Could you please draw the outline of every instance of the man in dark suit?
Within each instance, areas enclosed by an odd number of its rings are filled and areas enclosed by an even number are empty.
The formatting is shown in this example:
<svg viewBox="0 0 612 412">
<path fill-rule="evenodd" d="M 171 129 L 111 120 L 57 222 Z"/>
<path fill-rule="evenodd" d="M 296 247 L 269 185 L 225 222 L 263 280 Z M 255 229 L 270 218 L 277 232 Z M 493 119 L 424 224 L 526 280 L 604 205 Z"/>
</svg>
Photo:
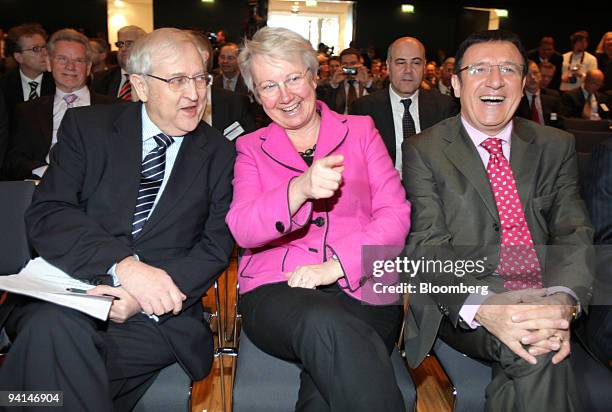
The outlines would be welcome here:
<svg viewBox="0 0 612 412">
<path fill-rule="evenodd" d="M 17 104 L 26 101 L 35 99 L 41 96 L 54 95 L 55 87 L 51 74 L 47 72 L 46 58 L 47 56 L 46 45 L 47 33 L 37 24 L 27 24 L 14 27 L 9 30 L 7 37 L 7 55 L 12 55 L 17 62 L 19 66 L 5 75 L 0 81 L 0 88 L 4 92 L 9 118 L 13 116 Z"/>
<path fill-rule="evenodd" d="M 90 92 L 86 84 L 90 71 L 92 50 L 88 39 L 83 35 L 71 29 L 64 29 L 53 34 L 48 44 L 48 64 L 56 85 L 56 93 L 52 96 L 45 96 L 18 105 L 14 119 L 10 142 L 4 169 L 6 178 L 10 180 L 21 180 L 31 178 L 38 179 L 43 176 L 48 164 L 48 153 L 57 140 L 57 131 L 65 113 L 69 108 L 115 102 L 114 98 Z"/>
<path fill-rule="evenodd" d="M 359 50 L 353 48 L 349 48 L 342 51 L 339 55 L 341 66 L 338 70 L 334 72 L 328 84 L 318 87 L 317 92 L 318 97 L 326 103 L 330 108 L 338 113 L 344 114 L 349 113 L 354 102 L 361 97 L 367 95 L 376 91 L 376 86 L 366 67 L 359 60 L 360 54 Z"/>
<path fill-rule="evenodd" d="M 127 63 L 131 47 L 137 39 L 147 34 L 143 29 L 137 26 L 125 26 L 118 30 L 117 35 L 117 41 L 115 44 L 118 49 L 117 58 L 118 66 L 102 72 L 94 73 L 94 79 L 92 83 L 92 89 L 97 93 L 117 98 L 126 101 L 131 101 L 135 99 L 129 79 L 127 68 Z"/>
<path fill-rule="evenodd" d="M 221 132 L 228 138 L 232 140 L 239 136 L 256 130 L 255 121 L 250 111 L 251 103 L 247 96 L 220 88 L 214 86 L 210 87 L 209 104 L 211 111 L 209 124 Z M 205 117 L 205 122 L 209 120 Z"/>
<path fill-rule="evenodd" d="M 535 62 L 530 60 L 528 63 L 528 72 L 526 79 L 524 93 L 517 110 L 516 115 L 536 122 L 542 125 L 546 125 L 560 128 L 561 102 L 560 98 L 544 94 L 540 88 L 540 70 L 538 66 Z"/>
<path fill-rule="evenodd" d="M 129 411 L 163 367 L 178 361 L 193 380 L 202 379 L 210 369 L 213 357 L 213 343 L 210 328 L 202 320 L 201 296 L 228 264 L 233 242 L 224 220 L 231 200 L 234 153 L 233 146 L 214 129 L 201 122 L 208 78 L 201 58 L 191 39 L 183 31 L 167 28 L 157 30 L 136 42 L 127 65 L 135 91 L 142 102 L 79 108 L 67 112 L 61 127 L 58 145 L 52 152 L 51 165 L 37 189 L 26 217 L 29 240 L 42 257 L 74 277 L 100 284 L 88 294 L 115 296 L 107 322 L 99 322 L 78 311 L 23 297 L 14 304 L 5 326 L 13 345 L 0 371 L 0 390 L 62 390 L 65 411 Z M 174 73 L 184 73 L 184 77 L 166 82 Z"/>
<path fill-rule="evenodd" d="M 594 148 L 589 164 L 589 172 L 585 181 L 584 194 L 595 231 L 595 242 L 598 246 L 598 266 L 597 281 L 593 300 L 586 323 L 583 335 L 589 348 L 607 367 L 612 368 L 612 287 L 610 275 L 610 268 L 612 261 L 612 210 L 610 206 L 612 201 L 612 139 L 608 139 Z"/>
<path fill-rule="evenodd" d="M 602 71 L 598 69 L 587 71 L 583 84 L 577 89 L 564 93 L 562 97 L 562 112 L 565 117 L 580 118 L 593 120 L 610 119 L 611 115 L 608 96 L 604 93 L 599 92 L 604 82 L 604 76 Z M 587 98 L 590 103 L 587 104 Z"/>
<path fill-rule="evenodd" d="M 525 53 L 517 35 L 500 30 L 473 33 L 459 47 L 453 86 L 461 100 L 461 114 L 442 122 L 403 144 L 404 185 L 412 205 L 411 230 L 408 240 L 408 257 L 461 264 L 464 270 L 471 261 L 473 270 L 444 272 L 434 269 L 419 274 L 419 281 L 426 286 L 457 287 L 457 293 L 411 294 L 410 301 L 413 315 L 406 317 L 406 354 L 411 366 L 417 366 L 431 348 L 437 336 L 462 353 L 493 366 L 493 378 L 486 391 L 486 411 L 580 410 L 570 359 L 570 323 L 588 304 L 592 294 L 589 252 L 593 234 L 584 203 L 579 197 L 576 155 L 572 136 L 565 132 L 513 117 L 521 97 L 527 71 Z"/>
<path fill-rule="evenodd" d="M 452 98 L 432 90 L 419 89 L 424 73 L 426 49 L 418 39 L 410 37 L 403 37 L 394 41 L 389 47 L 387 55 L 387 64 L 389 72 L 390 83 L 389 87 L 358 99 L 352 106 L 351 114 L 364 115 L 371 115 L 381 135 L 398 171 L 402 171 L 401 145 L 404 139 L 416 134 L 457 113 L 458 109 Z M 407 112 L 404 101 L 411 101 Z M 404 130 L 405 121 L 411 132 Z"/>
<path fill-rule="evenodd" d="M 240 72 L 238 64 L 238 55 L 239 49 L 237 44 L 229 42 L 224 44 L 219 50 L 218 65 L 219 63 L 220 73 L 216 75 L 213 82 L 213 86 L 221 88 L 246 95 L 250 94 Z"/>
<path fill-rule="evenodd" d="M 563 59 L 562 55 L 555 50 L 554 41 L 553 37 L 547 36 L 541 38 L 539 47 L 529 52 L 527 56 L 529 60 L 535 61 L 539 66 L 543 63 L 548 62 L 554 65 L 556 69 L 550 83 L 547 87 L 556 90 L 560 87 Z"/>
</svg>

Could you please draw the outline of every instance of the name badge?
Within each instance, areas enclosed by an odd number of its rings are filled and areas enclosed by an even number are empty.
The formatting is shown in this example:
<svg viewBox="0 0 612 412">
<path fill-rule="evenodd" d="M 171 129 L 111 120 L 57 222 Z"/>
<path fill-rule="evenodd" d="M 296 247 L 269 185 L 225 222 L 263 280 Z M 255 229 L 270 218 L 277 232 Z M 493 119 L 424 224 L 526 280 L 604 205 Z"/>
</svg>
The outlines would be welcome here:
<svg viewBox="0 0 612 412">
<path fill-rule="evenodd" d="M 608 106 L 604 103 L 600 103 L 600 105 L 601 109 L 605 112 L 609 112 L 609 110 Z"/>
<path fill-rule="evenodd" d="M 232 141 L 242 134 L 244 130 L 237 120 L 223 131 L 223 135 L 229 140 Z"/>
</svg>

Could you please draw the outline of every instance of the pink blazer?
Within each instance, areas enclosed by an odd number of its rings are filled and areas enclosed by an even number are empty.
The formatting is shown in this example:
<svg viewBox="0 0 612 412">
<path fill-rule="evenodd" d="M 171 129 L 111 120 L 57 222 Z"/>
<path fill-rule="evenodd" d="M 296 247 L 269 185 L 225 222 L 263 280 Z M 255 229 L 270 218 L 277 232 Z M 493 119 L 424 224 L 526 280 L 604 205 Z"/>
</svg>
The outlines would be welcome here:
<svg viewBox="0 0 612 412">
<path fill-rule="evenodd" d="M 373 304 L 388 303 L 364 291 L 368 279 L 361 266 L 361 245 L 404 245 L 410 226 L 410 205 L 406 198 L 398 173 L 371 118 L 366 116 L 341 115 L 332 111 L 319 100 L 317 106 L 321 114 L 321 124 L 314 160 L 333 154 L 342 154 L 344 158 L 343 184 L 332 198 L 308 201 L 291 217 L 289 213 L 288 190 L 290 181 L 309 168 L 292 145 L 284 129 L 274 123 L 237 140 L 237 158 L 234 171 L 234 196 L 226 221 L 239 246 L 246 249 L 239 264 L 238 275 L 241 293 L 245 293 L 261 285 L 287 281 L 285 274 L 291 272 L 298 266 L 323 263 L 335 254 L 339 259 L 345 275 L 337 282 L 351 296 Z"/>
</svg>

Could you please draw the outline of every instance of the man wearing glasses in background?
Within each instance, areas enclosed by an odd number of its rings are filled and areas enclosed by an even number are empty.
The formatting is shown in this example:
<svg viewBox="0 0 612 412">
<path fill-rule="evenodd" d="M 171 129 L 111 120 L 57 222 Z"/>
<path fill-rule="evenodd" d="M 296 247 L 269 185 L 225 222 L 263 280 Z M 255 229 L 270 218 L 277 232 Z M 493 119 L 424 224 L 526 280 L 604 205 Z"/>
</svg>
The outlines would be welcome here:
<svg viewBox="0 0 612 412">
<path fill-rule="evenodd" d="M 132 89 L 127 70 L 127 63 L 130 51 L 132 46 L 137 39 L 147 34 L 141 27 L 131 25 L 123 27 L 117 31 L 117 35 L 118 41 L 114 44 L 118 48 L 117 59 L 119 66 L 105 71 L 94 73 L 94 79 L 92 83 L 92 88 L 95 92 L 118 98 L 119 100 L 128 101 L 136 100 L 136 96 Z"/>
<path fill-rule="evenodd" d="M 17 105 L 22 102 L 35 99 L 41 96 L 53 95 L 55 88 L 52 76 L 47 72 L 46 59 L 47 55 L 46 44 L 47 35 L 44 29 L 38 24 L 26 24 L 11 28 L 7 35 L 7 55 L 11 54 L 20 66 L 7 74 L 0 80 L 0 87 L 4 93 L 8 114 L 11 119 Z"/>
<path fill-rule="evenodd" d="M 58 143 L 51 154 L 51 164 L 35 193 L 32 204 L 26 213 L 26 224 L 30 242 L 42 257 L 71 275 L 97 285 L 89 294 L 115 296 L 107 322 L 99 322 L 78 311 L 24 297 L 17 297 L 5 326 L 13 344 L 0 371 L 0 390 L 62 390 L 65 411 L 129 411 L 154 380 L 159 370 L 178 361 L 194 382 L 207 376 L 213 361 L 213 342 L 210 328 L 203 322 L 200 298 L 228 264 L 234 243 L 224 220 L 231 203 L 234 149 L 221 133 L 201 121 L 209 78 L 200 55 L 189 34 L 177 29 L 158 29 L 133 44 L 127 67 L 134 90 L 142 102 L 77 108 L 66 113 L 58 134 Z"/>
<path fill-rule="evenodd" d="M 412 208 L 412 227 L 408 238 L 409 258 L 418 259 L 419 255 L 460 262 L 481 260 L 483 269 L 473 274 L 436 273 L 422 274 L 421 281 L 441 285 L 487 286 L 491 294 L 411 294 L 410 305 L 415 316 L 407 315 L 406 354 L 412 367 L 417 367 L 431 348 L 437 336 L 458 351 L 493 366 L 493 377 L 486 390 L 486 411 L 534 411 L 538 410 L 581 411 L 569 355 L 572 348 L 570 322 L 585 310 L 592 295 L 592 273 L 589 256 L 593 235 L 585 205 L 579 195 L 576 156 L 573 137 L 566 132 L 513 116 L 521 99 L 527 75 L 527 61 L 519 38 L 512 33 L 499 30 L 471 34 L 459 47 L 452 84 L 461 102 L 461 114 L 443 121 L 403 144 L 403 180 Z"/>
<path fill-rule="evenodd" d="M 4 175 L 9 180 L 40 179 L 48 168 L 50 150 L 57 141 L 57 133 L 64 115 L 69 108 L 99 104 L 113 103 L 116 99 L 89 91 L 86 83 L 90 72 L 92 51 L 90 43 L 84 35 L 72 29 L 62 29 L 52 35 L 47 46 L 49 52 L 45 54 L 48 66 L 55 83 L 55 93 L 18 105 L 15 113 L 11 136 L 4 164 Z"/>
</svg>

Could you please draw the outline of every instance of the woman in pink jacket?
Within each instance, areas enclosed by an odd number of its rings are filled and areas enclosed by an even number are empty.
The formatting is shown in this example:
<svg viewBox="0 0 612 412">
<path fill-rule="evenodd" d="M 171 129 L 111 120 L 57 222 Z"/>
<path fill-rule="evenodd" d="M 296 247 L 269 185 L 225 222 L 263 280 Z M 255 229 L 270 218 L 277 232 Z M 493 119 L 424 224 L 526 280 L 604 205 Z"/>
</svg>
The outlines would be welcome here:
<svg viewBox="0 0 612 412">
<path fill-rule="evenodd" d="M 291 31 L 279 28 L 263 28 L 245 45 L 238 58 L 243 78 L 272 121 L 271 125 L 238 139 L 234 183 L 234 197 L 226 220 L 239 246 L 246 249 L 239 266 L 240 302 L 244 331 L 257 346 L 271 355 L 301 363 L 303 367 L 297 410 L 328 411 L 399 411 L 404 409 L 402 398 L 396 383 L 388 354 L 398 336 L 402 315 L 401 306 L 372 291 L 371 280 L 361 268 L 361 251 L 363 245 L 403 245 L 410 226 L 410 208 L 396 170 L 370 117 L 339 115 L 315 98 L 317 57 L 309 42 Z"/>
</svg>

